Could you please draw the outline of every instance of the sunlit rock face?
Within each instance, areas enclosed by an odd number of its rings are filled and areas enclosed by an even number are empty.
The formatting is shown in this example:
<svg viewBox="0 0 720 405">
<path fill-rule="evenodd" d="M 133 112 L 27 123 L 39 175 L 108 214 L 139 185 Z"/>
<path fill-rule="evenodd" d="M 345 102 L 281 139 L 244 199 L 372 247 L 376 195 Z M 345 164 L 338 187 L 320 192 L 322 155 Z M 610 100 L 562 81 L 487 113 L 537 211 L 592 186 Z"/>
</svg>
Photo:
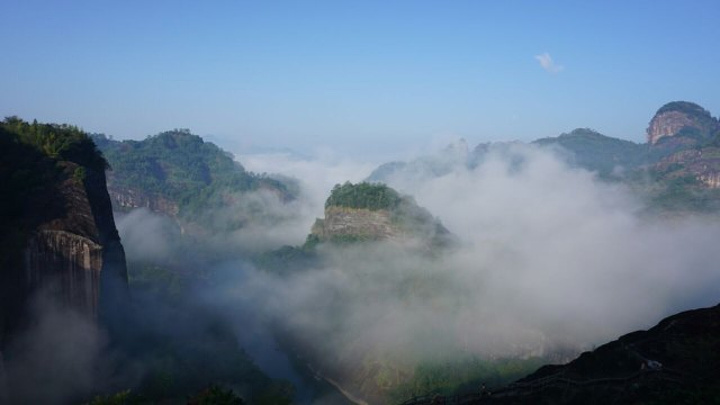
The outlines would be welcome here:
<svg viewBox="0 0 720 405">
<path fill-rule="evenodd" d="M 137 208 L 147 208 L 152 211 L 172 217 L 176 217 L 180 211 L 177 203 L 158 195 L 146 193 L 141 190 L 124 187 L 110 186 L 108 189 L 114 207 L 119 211 L 125 211 Z"/>
<path fill-rule="evenodd" d="M 455 241 L 454 236 L 434 217 L 425 209 L 417 205 L 411 197 L 401 195 L 391 188 L 383 184 L 365 183 L 354 184 L 347 183 L 343 186 L 337 185 L 326 202 L 323 219 L 317 219 L 311 230 L 310 238 L 322 242 L 388 241 L 396 245 L 426 249 L 451 246 Z"/>
<path fill-rule="evenodd" d="M 660 108 L 650 122 L 647 131 L 647 141 L 649 145 L 656 145 L 661 138 L 674 137 L 680 134 L 692 135 L 686 138 L 707 138 L 711 136 L 718 130 L 719 126 L 718 121 L 711 116 L 710 113 L 700 106 L 689 102 L 678 101 L 666 104 Z"/>
<path fill-rule="evenodd" d="M 330 240 L 343 237 L 355 237 L 376 240 L 387 239 L 398 235 L 400 232 L 397 225 L 392 224 L 389 210 L 371 210 L 362 208 L 334 207 L 326 207 L 324 219 L 318 219 L 312 229 L 312 234 L 316 235 L 321 240 Z"/>
<path fill-rule="evenodd" d="M 694 120 L 687 114 L 677 111 L 669 111 L 655 116 L 650 123 L 648 130 L 648 143 L 653 144 L 657 143 L 660 138 L 664 137 L 673 136 L 679 132 L 682 128 L 695 126 Z"/>
<path fill-rule="evenodd" d="M 720 188 L 720 148 L 714 147 L 705 147 L 700 149 L 694 149 L 683 150 L 670 155 L 660 160 L 653 168 L 658 172 L 663 173 L 666 178 L 670 179 L 684 177 L 693 177 L 702 187 L 713 189 Z"/>
</svg>

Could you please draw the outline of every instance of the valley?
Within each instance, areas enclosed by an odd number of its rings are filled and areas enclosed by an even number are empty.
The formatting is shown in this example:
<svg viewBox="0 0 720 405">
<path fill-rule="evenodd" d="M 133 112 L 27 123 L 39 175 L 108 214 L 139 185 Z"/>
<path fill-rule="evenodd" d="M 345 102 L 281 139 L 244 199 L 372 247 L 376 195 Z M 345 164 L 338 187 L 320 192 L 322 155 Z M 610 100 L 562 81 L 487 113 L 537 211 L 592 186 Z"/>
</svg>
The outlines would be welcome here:
<svg viewBox="0 0 720 405">
<path fill-rule="evenodd" d="M 719 233 L 720 122 L 700 106 L 687 102 L 671 102 L 661 107 L 651 119 L 644 145 L 613 138 L 584 128 L 531 142 L 454 143 L 442 150 L 410 160 L 389 162 L 349 180 L 336 171 L 337 184 L 328 190 L 307 186 L 321 176 L 294 177 L 279 164 L 276 172 L 257 174 L 223 149 L 186 130 L 166 131 L 142 140 L 116 140 L 101 134 L 88 135 L 71 125 L 29 123 L 13 116 L 2 123 L 4 199 L 2 305 L 0 399 L 104 403 L 123 397 L 126 403 L 181 402 L 192 396 L 225 395 L 247 403 L 392 404 L 415 398 L 474 396 L 482 384 L 493 388 L 496 403 L 522 403 L 533 397 L 538 380 L 553 382 L 539 394 L 550 403 L 580 403 L 578 398 L 625 398 L 628 387 L 560 387 L 568 380 L 617 378 L 629 355 L 612 349 L 617 343 L 596 347 L 629 331 L 647 328 L 673 313 L 717 304 L 716 286 L 720 276 L 713 265 L 720 257 L 713 244 Z M 702 367 L 682 362 L 713 346 L 714 329 L 692 326 L 664 339 L 669 326 L 685 322 L 680 314 L 655 327 L 620 339 L 623 345 L 642 346 L 635 336 L 661 336 L 642 352 L 685 374 L 670 394 L 681 398 L 699 380 L 702 396 L 716 391 L 715 381 L 703 373 L 718 366 L 713 357 Z M 74 346 L 77 333 L 91 337 L 79 372 L 87 378 L 41 397 L 31 392 L 42 376 L 34 351 L 46 344 Z M 660 401 L 665 389 L 652 379 L 631 397 Z M 68 360 L 58 355 L 49 369 L 62 369 Z M 573 391 L 566 402 L 557 390 Z M 59 323 L 70 333 L 56 334 Z"/>
</svg>

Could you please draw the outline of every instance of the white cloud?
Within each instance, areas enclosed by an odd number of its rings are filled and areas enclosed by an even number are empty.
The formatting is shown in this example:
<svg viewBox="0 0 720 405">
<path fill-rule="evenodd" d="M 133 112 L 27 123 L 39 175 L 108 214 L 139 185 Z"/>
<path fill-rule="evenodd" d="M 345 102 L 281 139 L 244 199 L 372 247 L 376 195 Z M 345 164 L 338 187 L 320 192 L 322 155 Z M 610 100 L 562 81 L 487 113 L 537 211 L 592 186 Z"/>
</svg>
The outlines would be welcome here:
<svg viewBox="0 0 720 405">
<path fill-rule="evenodd" d="M 548 52 L 543 53 L 535 56 L 535 59 L 540 63 L 541 67 L 547 71 L 547 72 L 555 74 L 561 72 L 565 67 L 554 62 L 552 58 Z"/>
<path fill-rule="evenodd" d="M 230 294 L 213 293 L 240 302 L 222 304 L 227 308 L 248 307 L 284 325 L 284 330 L 301 340 L 321 342 L 328 358 L 342 357 L 344 364 L 361 363 L 364 355 L 381 359 L 391 355 L 399 363 L 425 360 L 455 353 L 499 356 L 550 353 L 557 347 L 580 349 L 612 339 L 623 333 L 648 326 L 672 312 L 716 303 L 712 288 L 720 282 L 716 266 L 720 253 L 710 246 L 720 235 L 717 225 L 690 217 L 670 220 L 640 217 L 641 203 L 623 186 L 604 183 L 587 171 L 570 168 L 553 154 L 526 145 L 515 145 L 509 153 L 492 153 L 474 170 L 461 167 L 442 177 L 398 176 L 389 180 L 391 186 L 416 198 L 417 202 L 435 215 L 458 237 L 461 246 L 431 259 L 394 246 L 380 244 L 337 248 L 323 247 L 317 267 L 281 276 L 248 270 L 241 282 L 223 282 Z M 312 192 L 315 202 L 327 197 L 329 184 L 342 181 L 334 176 L 360 177 L 356 164 L 332 164 L 324 171 L 322 162 L 278 160 L 266 167 L 287 170 L 307 180 L 333 180 Z M 249 166 L 258 168 L 269 161 L 258 159 Z"/>
</svg>

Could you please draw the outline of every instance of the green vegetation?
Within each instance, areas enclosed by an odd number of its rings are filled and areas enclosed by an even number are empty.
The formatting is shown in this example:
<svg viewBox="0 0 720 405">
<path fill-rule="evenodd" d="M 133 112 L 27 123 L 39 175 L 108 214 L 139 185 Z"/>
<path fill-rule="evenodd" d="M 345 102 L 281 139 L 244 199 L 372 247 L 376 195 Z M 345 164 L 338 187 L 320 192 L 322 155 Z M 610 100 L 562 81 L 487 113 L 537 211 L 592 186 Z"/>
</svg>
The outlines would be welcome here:
<svg viewBox="0 0 720 405">
<path fill-rule="evenodd" d="M 461 360 L 442 363 L 423 363 L 416 366 L 411 378 L 389 389 L 390 397 L 398 403 L 413 397 L 432 394 L 447 395 L 470 392 L 478 392 L 483 383 L 489 388 L 505 385 L 524 376 L 540 367 L 547 360 L 540 358 L 533 358 L 527 359 L 511 358 L 492 360 L 467 356 Z"/>
<path fill-rule="evenodd" d="M 95 144 L 87 134 L 75 126 L 64 124 L 40 124 L 36 121 L 29 123 L 13 116 L 5 119 L 0 125 L 7 135 L 13 136 L 19 141 L 34 148 L 46 156 L 59 161 L 69 161 L 96 171 L 104 171 L 108 166 L 107 162 L 97 148 Z"/>
<path fill-rule="evenodd" d="M 232 390 L 226 389 L 213 384 L 212 385 L 195 396 L 189 399 L 187 403 L 189 405 L 241 405 L 245 403 L 242 399 L 233 393 Z"/>
<path fill-rule="evenodd" d="M 15 326 L 21 317 L 21 287 L 24 276 L 19 274 L 23 261 L 22 253 L 30 233 L 40 224 L 50 219 L 65 216 L 66 205 L 58 190 L 65 180 L 71 179 L 81 184 L 85 182 L 86 176 L 93 172 L 103 172 L 107 163 L 90 138 L 78 128 L 68 125 L 29 123 L 15 117 L 9 117 L 0 122 L 0 342 L 4 341 L 6 332 Z"/>
<path fill-rule="evenodd" d="M 299 247 L 286 245 L 278 249 L 263 253 L 254 259 L 255 265 L 260 269 L 273 272 L 280 274 L 305 270 L 319 263 L 319 258 L 315 249 L 319 241 L 315 235 L 309 235 L 305 244 Z"/>
<path fill-rule="evenodd" d="M 598 172 L 602 177 L 607 177 L 613 174 L 616 167 L 622 167 L 626 169 L 630 169 L 641 165 L 645 159 L 644 147 L 629 141 L 608 137 L 590 129 L 584 128 L 578 128 L 567 134 L 563 134 L 558 137 L 538 139 L 532 143 L 542 146 L 558 145 L 572 153 L 570 163 L 589 170 Z"/>
<path fill-rule="evenodd" d="M 337 184 L 332 190 L 330 197 L 326 201 L 325 206 L 326 208 L 334 206 L 361 209 L 378 210 L 391 210 L 399 206 L 403 199 L 395 190 L 383 184 L 376 184 L 364 182 L 353 185 L 352 183 L 347 182 L 342 185 Z"/>
<path fill-rule="evenodd" d="M 711 114 L 706 110 L 702 107 L 696 104 L 691 102 L 681 101 L 674 101 L 666 104 L 661 107 L 655 114 L 657 115 L 672 111 L 676 111 L 690 115 L 696 117 L 706 117 L 710 118 Z"/>
<path fill-rule="evenodd" d="M 161 196 L 177 204 L 180 210 L 179 215 L 187 219 L 200 220 L 208 212 L 215 208 L 225 207 L 236 197 L 236 193 L 258 190 L 263 188 L 273 190 L 285 199 L 292 198 L 288 189 L 282 182 L 248 172 L 227 153 L 212 143 L 204 142 L 201 137 L 192 134 L 186 129 L 177 129 L 149 137 L 142 141 L 125 140 L 121 142 L 112 140 L 102 135 L 93 135 L 94 139 L 114 169 L 109 181 L 110 185 L 117 188 L 130 188 L 152 196 Z"/>
<path fill-rule="evenodd" d="M 143 290 L 151 293 L 156 296 L 173 300 L 181 298 L 181 294 L 186 293 L 187 284 L 191 281 L 182 277 L 178 272 L 160 264 L 146 263 L 143 262 L 139 263 L 130 262 L 128 265 L 129 285 L 134 290 Z"/>
</svg>

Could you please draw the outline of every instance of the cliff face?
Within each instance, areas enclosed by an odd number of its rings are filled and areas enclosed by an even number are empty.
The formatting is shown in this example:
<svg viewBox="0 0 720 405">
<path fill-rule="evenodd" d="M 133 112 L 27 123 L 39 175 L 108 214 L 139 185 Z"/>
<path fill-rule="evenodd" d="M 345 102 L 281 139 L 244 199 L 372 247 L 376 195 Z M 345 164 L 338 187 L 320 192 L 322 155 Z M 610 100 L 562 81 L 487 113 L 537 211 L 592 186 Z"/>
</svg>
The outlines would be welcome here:
<svg viewBox="0 0 720 405">
<path fill-rule="evenodd" d="M 695 136 L 692 137 L 706 138 L 714 134 L 719 128 L 718 121 L 711 116 L 709 112 L 696 104 L 687 102 L 671 102 L 660 108 L 650 122 L 647 131 L 647 140 L 649 145 L 655 145 L 660 139 L 668 137 L 673 137 L 679 134 L 684 130 Z M 685 143 L 693 143 L 691 139 L 684 139 Z"/>
<path fill-rule="evenodd" d="M 43 218 L 30 233 L 23 254 L 24 290 L 30 293 L 42 289 L 48 289 L 63 303 L 93 318 L 97 317 L 99 311 L 101 279 L 121 289 L 127 289 L 127 274 L 124 253 L 114 222 L 109 197 L 105 188 L 104 174 L 88 171 L 84 179 L 68 176 L 80 167 L 70 162 L 63 162 L 65 178 L 50 194 L 38 196 L 51 202 L 57 215 Z"/>
<path fill-rule="evenodd" d="M 425 209 L 418 206 L 410 196 L 402 196 L 390 187 L 381 184 L 361 183 L 355 185 L 347 183 L 342 186 L 338 185 L 333 190 L 325 205 L 324 219 L 317 219 L 311 230 L 310 237 L 320 242 L 390 241 L 410 246 L 417 246 L 431 249 L 435 247 L 447 246 L 453 243 L 453 237 L 445 227 Z"/>
<path fill-rule="evenodd" d="M 649 144 L 656 144 L 660 138 L 664 137 L 673 136 L 686 127 L 696 127 L 695 121 L 685 113 L 677 111 L 669 111 L 655 116 L 650 123 L 647 132 L 647 140 Z"/>
<path fill-rule="evenodd" d="M 388 239 L 397 236 L 400 232 L 397 226 L 391 223 L 391 213 L 387 210 L 371 210 L 363 208 L 352 208 L 332 206 L 325 209 L 325 219 L 318 219 L 312 229 L 311 234 L 316 236 L 322 241 L 345 238 L 354 238 L 366 240 L 373 240 Z"/>
<path fill-rule="evenodd" d="M 693 149 L 680 151 L 664 158 L 654 166 L 654 170 L 660 173 L 664 173 L 664 177 L 668 179 L 679 178 L 685 176 L 689 176 L 697 180 L 699 184 L 707 188 L 713 189 L 720 188 L 720 148 L 714 147 L 707 147 L 700 149 Z"/>
<path fill-rule="evenodd" d="M 30 322 L 28 308 L 33 296 L 39 292 L 50 295 L 55 303 L 71 308 L 95 320 L 102 312 L 101 303 L 111 308 L 122 306 L 127 298 L 127 272 L 124 252 L 115 224 L 106 184 L 104 169 L 79 164 L 65 159 L 57 154 L 48 155 L 22 141 L 23 131 L 20 135 L 4 132 L 0 133 L 4 165 L 1 169 L 4 202 L 0 206 L 0 213 L 3 217 L 2 230 L 0 281 L 0 351 L 18 330 Z M 68 130 L 64 127 L 51 127 L 60 131 Z"/>
<path fill-rule="evenodd" d="M 24 253 L 26 279 L 30 286 L 40 286 L 44 284 L 53 283 L 62 300 L 70 305 L 83 311 L 92 316 L 96 316 L 99 296 L 100 273 L 102 266 L 102 247 L 89 239 L 78 235 L 63 231 L 44 230 L 38 232 L 29 240 Z"/>
<path fill-rule="evenodd" d="M 127 211 L 136 208 L 147 208 L 154 212 L 166 215 L 174 218 L 178 216 L 179 210 L 178 204 L 162 196 L 143 192 L 143 191 L 127 187 L 115 186 L 111 184 L 108 188 L 109 195 L 114 208 L 119 211 Z"/>
</svg>

